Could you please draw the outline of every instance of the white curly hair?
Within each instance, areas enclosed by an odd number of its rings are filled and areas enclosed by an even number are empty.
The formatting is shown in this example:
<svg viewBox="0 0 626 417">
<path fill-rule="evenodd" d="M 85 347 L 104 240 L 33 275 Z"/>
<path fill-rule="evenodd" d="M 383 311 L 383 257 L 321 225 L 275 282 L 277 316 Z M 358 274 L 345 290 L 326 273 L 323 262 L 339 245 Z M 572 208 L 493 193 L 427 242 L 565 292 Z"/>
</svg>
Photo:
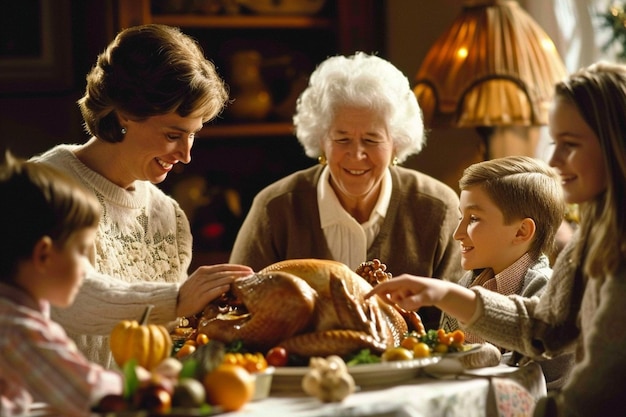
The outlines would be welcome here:
<svg viewBox="0 0 626 417">
<path fill-rule="evenodd" d="M 326 137 L 337 108 L 343 106 L 363 106 L 375 110 L 384 116 L 389 134 L 393 141 L 396 151 L 395 157 L 398 163 L 404 162 L 408 156 L 419 153 L 425 142 L 425 135 L 421 109 L 405 75 L 390 62 L 377 56 L 359 52 L 349 56 L 333 56 L 322 62 L 310 76 L 308 87 L 304 90 L 298 99 L 293 119 L 296 137 L 304 148 L 306 155 L 314 159 L 321 155 L 322 140 Z"/>
</svg>

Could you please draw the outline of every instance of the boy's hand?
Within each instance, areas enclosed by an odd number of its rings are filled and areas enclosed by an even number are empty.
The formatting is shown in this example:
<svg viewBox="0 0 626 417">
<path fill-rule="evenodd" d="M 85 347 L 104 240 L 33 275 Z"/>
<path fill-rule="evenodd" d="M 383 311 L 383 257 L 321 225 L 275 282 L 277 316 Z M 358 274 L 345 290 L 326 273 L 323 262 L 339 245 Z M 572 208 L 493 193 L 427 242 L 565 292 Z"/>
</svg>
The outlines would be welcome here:
<svg viewBox="0 0 626 417">
<path fill-rule="evenodd" d="M 403 274 L 375 286 L 366 296 L 366 299 L 374 295 L 378 295 L 390 304 L 394 304 L 406 310 L 413 311 L 425 306 L 434 306 L 457 318 L 460 322 L 467 322 L 472 318 L 477 304 L 476 293 L 460 285 L 434 278 L 421 277 Z"/>
<path fill-rule="evenodd" d="M 424 306 L 436 305 L 447 293 L 445 286 L 439 286 L 443 281 L 436 279 L 404 274 L 378 284 L 365 296 L 368 298 L 376 294 L 380 296 L 389 303 L 397 305 L 406 310 L 416 310 Z"/>
</svg>

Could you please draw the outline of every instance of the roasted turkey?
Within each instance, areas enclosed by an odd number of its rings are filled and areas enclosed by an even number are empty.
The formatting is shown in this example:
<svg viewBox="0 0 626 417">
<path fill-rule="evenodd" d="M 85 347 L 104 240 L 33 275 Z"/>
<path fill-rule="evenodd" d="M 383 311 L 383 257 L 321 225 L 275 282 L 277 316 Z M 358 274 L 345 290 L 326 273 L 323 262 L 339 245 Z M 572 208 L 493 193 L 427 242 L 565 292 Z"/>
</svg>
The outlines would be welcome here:
<svg viewBox="0 0 626 417">
<path fill-rule="evenodd" d="M 335 261 L 312 259 L 297 259 L 275 263 L 252 275 L 234 280 L 229 296 L 221 299 L 221 303 L 213 303 L 206 307 L 198 323 L 198 332 L 207 334 L 209 338 L 228 343 L 240 341 L 249 349 L 265 351 L 274 346 L 283 346 L 292 354 L 305 357 L 349 354 L 365 348 L 378 353 L 399 343 L 408 328 L 405 319 L 394 307 L 376 296 L 367 299 L 363 298 L 373 286 L 344 264 Z"/>
</svg>

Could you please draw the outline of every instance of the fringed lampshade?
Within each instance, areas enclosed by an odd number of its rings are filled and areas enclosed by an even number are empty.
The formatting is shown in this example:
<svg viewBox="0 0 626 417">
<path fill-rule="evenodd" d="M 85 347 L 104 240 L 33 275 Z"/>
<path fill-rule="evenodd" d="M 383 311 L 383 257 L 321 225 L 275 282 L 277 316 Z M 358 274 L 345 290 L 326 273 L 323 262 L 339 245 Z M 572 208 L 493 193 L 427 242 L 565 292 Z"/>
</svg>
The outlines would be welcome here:
<svg viewBox="0 0 626 417">
<path fill-rule="evenodd" d="M 430 127 L 471 127 L 534 126 L 547 124 L 549 102 L 552 96 L 555 83 L 567 75 L 565 67 L 552 41 L 541 27 L 513 0 L 465 0 L 461 13 L 443 35 L 433 44 L 417 74 L 414 91 L 423 110 L 425 124 Z"/>
</svg>

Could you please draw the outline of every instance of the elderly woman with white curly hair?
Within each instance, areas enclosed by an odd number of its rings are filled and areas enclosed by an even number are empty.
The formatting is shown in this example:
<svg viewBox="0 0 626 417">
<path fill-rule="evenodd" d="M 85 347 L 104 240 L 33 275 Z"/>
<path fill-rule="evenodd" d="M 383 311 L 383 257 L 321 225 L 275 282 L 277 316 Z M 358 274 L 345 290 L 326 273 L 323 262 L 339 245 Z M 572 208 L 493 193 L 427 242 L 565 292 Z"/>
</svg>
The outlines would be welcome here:
<svg viewBox="0 0 626 417">
<path fill-rule="evenodd" d="M 297 138 L 308 156 L 319 160 L 318 165 L 294 173 L 268 186 L 256 196 L 236 239 L 230 261 L 248 265 L 257 270 L 281 260 L 301 258 L 335 259 L 355 269 L 365 260 L 380 259 L 392 274 L 408 273 L 433 277 L 457 277 L 461 275 L 460 248 L 452 236 L 458 222 L 458 196 L 451 188 L 439 181 L 415 170 L 398 166 L 409 156 L 420 152 L 425 142 L 421 111 L 406 76 L 391 63 L 377 56 L 358 52 L 351 56 L 333 56 L 322 62 L 312 74 L 308 86 L 299 98 L 293 119 Z M 437 328 L 440 312 L 433 308 L 419 312 L 426 328 Z"/>
</svg>

